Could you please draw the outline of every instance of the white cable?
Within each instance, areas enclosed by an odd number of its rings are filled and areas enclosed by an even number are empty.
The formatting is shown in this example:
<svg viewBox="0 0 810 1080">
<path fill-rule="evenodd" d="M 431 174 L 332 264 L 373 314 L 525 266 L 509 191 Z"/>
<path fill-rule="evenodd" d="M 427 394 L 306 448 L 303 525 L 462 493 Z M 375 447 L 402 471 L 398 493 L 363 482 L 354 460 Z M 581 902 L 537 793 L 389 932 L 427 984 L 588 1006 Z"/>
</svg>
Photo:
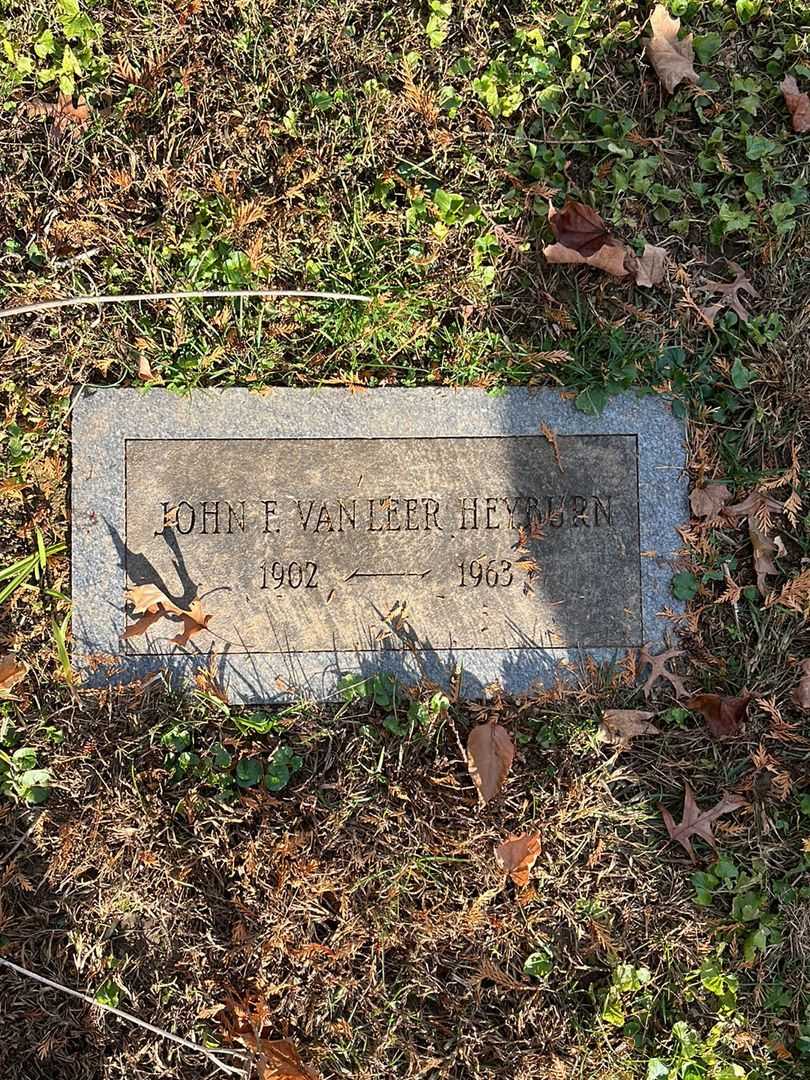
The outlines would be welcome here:
<svg viewBox="0 0 810 1080">
<path fill-rule="evenodd" d="M 158 300 L 166 300 L 190 298 L 216 298 L 249 297 L 272 299 L 282 297 L 352 301 L 370 303 L 374 298 L 367 295 L 336 292 L 324 292 L 312 290 L 192 290 L 181 291 L 117 295 L 91 295 L 39 302 L 0 310 L 0 319 L 19 315 L 51 310 L 69 306 L 83 306 Z"/>
<path fill-rule="evenodd" d="M 19 973 L 50 987 L 80 999 L 88 1004 L 112 1013 L 151 1032 L 204 1055 L 222 1071 L 229 1075 L 245 1077 L 245 1069 L 235 1068 L 220 1061 L 213 1053 L 199 1044 L 166 1031 L 119 1009 L 99 1002 L 84 994 L 15 964 L 7 959 L 0 957 L 0 963 Z M 224 1048 L 220 1053 L 239 1053 Z"/>
</svg>

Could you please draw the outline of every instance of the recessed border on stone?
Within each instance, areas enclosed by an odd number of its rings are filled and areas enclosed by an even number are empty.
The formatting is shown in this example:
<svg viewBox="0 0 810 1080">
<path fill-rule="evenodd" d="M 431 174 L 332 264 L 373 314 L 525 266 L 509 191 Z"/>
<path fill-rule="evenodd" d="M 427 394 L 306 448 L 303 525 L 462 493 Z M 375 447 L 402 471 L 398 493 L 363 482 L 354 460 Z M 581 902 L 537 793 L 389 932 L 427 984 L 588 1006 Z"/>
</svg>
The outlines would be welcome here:
<svg viewBox="0 0 810 1080">
<path fill-rule="evenodd" d="M 653 649 L 663 645 L 670 623 L 660 613 L 682 609 L 669 590 L 679 538 L 676 529 L 688 519 L 683 422 L 674 416 L 666 398 L 626 394 L 612 399 L 599 417 L 581 414 L 555 390 L 516 388 L 494 393 L 472 388 L 381 388 L 358 392 L 341 389 L 274 389 L 260 394 L 241 388 L 195 391 L 187 398 L 162 390 L 104 388 L 79 392 L 74 399 L 72 439 L 72 532 L 73 660 L 88 686 L 130 682 L 166 668 L 180 681 L 208 662 L 206 649 L 190 647 L 187 654 L 125 654 L 120 638 L 123 623 L 125 576 L 125 446 L 129 439 L 190 439 L 402 438 L 405 426 L 409 438 L 497 436 L 537 435 L 543 423 L 560 435 L 636 435 L 638 451 L 640 566 L 644 633 Z M 625 650 L 553 648 L 439 650 L 414 654 L 381 648 L 353 654 L 331 652 L 239 654 L 218 657 L 221 680 L 234 703 L 273 702 L 304 696 L 333 697 L 342 674 L 388 671 L 407 681 L 423 678 L 445 685 L 454 669 L 462 670 L 462 696 L 479 697 L 499 683 L 507 693 L 521 695 L 553 682 L 560 673 L 575 671 L 588 655 L 601 664 L 617 662 Z"/>
</svg>

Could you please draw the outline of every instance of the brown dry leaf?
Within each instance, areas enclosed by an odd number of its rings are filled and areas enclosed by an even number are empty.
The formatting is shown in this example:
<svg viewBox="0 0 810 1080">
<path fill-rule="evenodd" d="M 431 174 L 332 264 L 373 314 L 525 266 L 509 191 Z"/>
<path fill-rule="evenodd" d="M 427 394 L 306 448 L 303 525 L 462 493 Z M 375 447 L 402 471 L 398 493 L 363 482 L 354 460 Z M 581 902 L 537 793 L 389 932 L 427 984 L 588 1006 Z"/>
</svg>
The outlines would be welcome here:
<svg viewBox="0 0 810 1080">
<path fill-rule="evenodd" d="M 727 794 L 711 809 L 702 811 L 695 801 L 694 794 L 689 784 L 685 782 L 684 793 L 683 816 L 680 823 L 676 824 L 669 810 L 659 804 L 659 807 L 670 837 L 682 845 L 692 861 L 697 862 L 691 844 L 691 836 L 701 836 L 712 848 L 716 848 L 715 841 L 712 832 L 712 823 L 722 815 L 746 805 L 745 799 L 735 795 Z"/>
<path fill-rule="evenodd" d="M 798 133 L 804 133 L 810 131 L 810 98 L 807 93 L 801 93 L 795 78 L 791 76 L 786 76 L 780 86 L 787 107 L 792 117 L 793 130 Z"/>
<path fill-rule="evenodd" d="M 121 636 L 123 640 L 143 635 L 153 624 L 163 618 L 164 614 L 159 604 L 154 610 L 145 612 L 138 620 L 127 627 L 125 631 Z"/>
<path fill-rule="evenodd" d="M 259 1038 L 252 1040 L 257 1056 L 255 1063 L 256 1073 L 260 1080 L 317 1080 L 317 1074 L 303 1063 L 293 1043 L 287 1039 L 271 1040 Z"/>
<path fill-rule="evenodd" d="M 599 729 L 599 740 L 620 749 L 628 748 L 633 738 L 643 735 L 660 735 L 660 730 L 653 724 L 649 722 L 656 714 L 638 710 L 609 709 L 605 711 Z"/>
<path fill-rule="evenodd" d="M 200 600 L 195 598 L 187 610 L 179 607 L 165 595 L 159 587 L 153 584 L 143 584 L 126 590 L 125 595 L 128 602 L 132 604 L 135 614 L 145 613 L 144 617 L 138 620 L 124 632 L 123 638 L 133 637 L 144 633 L 158 618 L 167 613 L 179 616 L 183 627 L 182 632 L 170 639 L 174 644 L 185 646 L 192 636 L 207 628 L 211 615 L 203 612 Z"/>
<path fill-rule="evenodd" d="M 742 726 L 747 717 L 748 707 L 753 695 L 744 692 L 742 696 L 736 697 L 707 693 L 697 694 L 688 699 L 686 703 L 687 707 L 702 714 L 706 721 L 709 732 L 714 739 L 722 739 L 736 737 L 741 733 Z"/>
<path fill-rule="evenodd" d="M 801 662 L 798 666 L 801 675 L 800 679 L 791 696 L 793 702 L 798 708 L 810 711 L 810 657 Z"/>
<path fill-rule="evenodd" d="M 773 557 L 777 552 L 777 546 L 757 525 L 753 519 L 749 517 L 748 526 L 753 552 L 753 559 L 757 585 L 759 592 L 764 596 L 766 592 L 766 576 L 777 574 L 778 570 L 773 561 Z"/>
<path fill-rule="evenodd" d="M 646 57 L 652 65 L 665 89 L 671 94 L 682 81 L 694 84 L 698 83 L 698 76 L 693 67 L 694 53 L 691 33 L 679 40 L 680 19 L 673 19 L 663 4 L 657 4 L 650 18 L 651 37 L 644 40 Z"/>
<path fill-rule="evenodd" d="M 40 101 L 31 102 L 27 109 L 30 115 L 40 115 L 53 117 L 53 131 L 55 135 L 60 136 L 64 135 L 73 127 L 79 130 L 89 123 L 91 110 L 84 97 L 80 96 L 77 101 L 77 106 L 73 105 L 72 97 L 60 93 L 55 103 Z"/>
<path fill-rule="evenodd" d="M 660 677 L 668 680 L 673 687 L 677 698 L 688 696 L 689 692 L 686 688 L 681 677 L 667 669 L 666 662 L 684 654 L 682 650 L 673 649 L 654 655 L 649 653 L 646 646 L 639 651 L 639 663 L 641 671 L 648 664 L 651 669 L 650 674 L 643 686 L 644 697 L 648 699 L 656 682 Z"/>
<path fill-rule="evenodd" d="M 628 265 L 637 285 L 647 288 L 660 284 L 664 279 L 666 274 L 667 256 L 666 248 L 645 244 L 642 256 L 631 255 L 628 259 Z"/>
<path fill-rule="evenodd" d="M 475 727 L 470 733 L 467 744 L 468 769 L 483 802 L 487 803 L 501 790 L 511 767 L 515 751 L 514 745 L 508 731 L 494 720 Z"/>
<path fill-rule="evenodd" d="M 539 834 L 522 834 L 517 836 L 511 836 L 495 847 L 494 852 L 497 863 L 511 878 L 516 885 L 525 886 L 528 882 L 530 873 L 541 851 L 541 844 Z"/>
<path fill-rule="evenodd" d="M 690 495 L 690 504 L 693 514 L 699 518 L 705 518 L 710 521 L 715 519 L 731 498 L 731 493 L 725 484 L 710 484 L 704 487 L 693 489 Z"/>
<path fill-rule="evenodd" d="M 560 212 L 549 203 L 548 221 L 557 242 L 542 249 L 547 261 L 553 264 L 588 265 L 621 278 L 627 274 L 624 262 L 627 250 L 624 244 L 617 240 L 608 232 L 607 227 L 598 213 L 585 205 L 569 199 Z"/>
<path fill-rule="evenodd" d="M 135 585 L 125 592 L 125 597 L 132 605 L 135 614 L 146 612 L 152 613 L 159 604 L 165 611 L 181 615 L 185 611 L 172 602 L 159 587 L 153 584 Z"/>
<path fill-rule="evenodd" d="M 0 700 L 19 700 L 11 691 L 14 686 L 24 678 L 28 671 L 28 667 L 18 661 L 13 654 L 0 656 Z"/>
<path fill-rule="evenodd" d="M 750 315 L 743 305 L 739 293 L 746 292 L 753 297 L 760 297 L 758 292 L 748 278 L 746 273 L 738 263 L 729 260 L 729 265 L 735 274 L 735 280 L 730 283 L 707 281 L 705 285 L 706 289 L 720 294 L 721 299 L 716 303 L 707 307 L 698 309 L 701 315 L 710 327 L 714 327 L 714 319 L 724 305 L 731 308 L 743 322 L 747 322 Z"/>
<path fill-rule="evenodd" d="M 179 611 L 183 627 L 182 633 L 170 638 L 172 642 L 180 646 L 186 646 L 191 637 L 207 628 L 211 615 L 204 615 L 200 600 L 195 598 L 187 612 Z"/>
</svg>

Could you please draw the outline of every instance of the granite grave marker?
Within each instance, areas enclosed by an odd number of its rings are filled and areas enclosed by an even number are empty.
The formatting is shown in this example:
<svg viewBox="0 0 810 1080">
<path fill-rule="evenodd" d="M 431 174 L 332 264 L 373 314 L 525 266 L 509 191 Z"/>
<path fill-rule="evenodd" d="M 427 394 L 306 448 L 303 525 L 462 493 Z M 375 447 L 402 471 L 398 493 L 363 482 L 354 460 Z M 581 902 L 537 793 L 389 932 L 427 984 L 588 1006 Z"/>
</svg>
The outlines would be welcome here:
<svg viewBox="0 0 810 1080">
<path fill-rule="evenodd" d="M 213 654 L 231 701 L 267 702 L 301 694 L 328 697 L 344 674 L 384 671 L 443 682 L 461 668 L 463 693 L 474 697 L 495 683 L 520 694 L 590 657 L 615 661 L 630 647 L 663 642 L 663 609 L 676 607 L 669 590 L 678 526 L 687 518 L 682 426 L 663 399 L 623 396 L 596 418 L 578 412 L 556 392 L 515 389 L 494 396 L 478 389 L 381 389 L 365 391 L 279 389 L 260 395 L 241 389 L 196 392 L 188 399 L 159 390 L 100 389 L 79 394 L 73 409 L 72 546 L 75 662 L 90 683 L 132 680 L 163 669 L 183 678 Z M 172 641 L 181 627 L 177 615 L 158 618 L 143 635 L 122 637 L 135 618 L 125 602 L 126 589 L 154 584 L 181 609 L 199 597 L 209 625 L 181 646 Z"/>
</svg>

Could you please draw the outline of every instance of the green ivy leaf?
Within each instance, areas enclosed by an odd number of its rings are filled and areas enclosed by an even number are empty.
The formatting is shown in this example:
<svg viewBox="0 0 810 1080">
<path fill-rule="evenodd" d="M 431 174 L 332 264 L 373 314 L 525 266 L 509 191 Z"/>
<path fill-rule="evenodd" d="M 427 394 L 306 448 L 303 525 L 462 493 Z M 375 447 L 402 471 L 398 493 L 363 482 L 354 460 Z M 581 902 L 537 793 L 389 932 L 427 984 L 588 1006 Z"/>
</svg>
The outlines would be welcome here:
<svg viewBox="0 0 810 1080">
<path fill-rule="evenodd" d="M 757 372 L 752 369 L 746 367 L 742 362 L 738 356 L 735 360 L 731 370 L 731 380 L 734 387 L 739 390 L 743 390 L 747 388 L 750 382 L 757 378 Z"/>
<path fill-rule="evenodd" d="M 672 578 L 671 587 L 673 595 L 678 599 L 684 601 L 692 600 L 698 591 L 699 587 L 699 581 L 690 571 L 681 571 Z"/>
</svg>

